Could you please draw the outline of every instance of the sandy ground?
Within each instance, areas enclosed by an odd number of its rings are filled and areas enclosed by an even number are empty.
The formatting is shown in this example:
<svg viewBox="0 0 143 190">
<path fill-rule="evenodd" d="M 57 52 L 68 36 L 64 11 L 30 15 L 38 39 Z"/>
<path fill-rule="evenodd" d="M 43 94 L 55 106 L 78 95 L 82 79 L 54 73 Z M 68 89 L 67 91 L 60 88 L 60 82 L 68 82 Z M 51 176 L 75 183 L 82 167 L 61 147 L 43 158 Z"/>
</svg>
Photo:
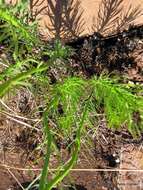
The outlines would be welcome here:
<svg viewBox="0 0 143 190">
<path fill-rule="evenodd" d="M 83 17 L 85 21 L 85 25 L 84 32 L 82 33 L 83 35 L 86 34 L 92 33 L 93 19 L 94 17 L 96 21 L 97 16 L 98 8 L 99 10 L 99 5 L 101 2 L 101 0 L 81 0 L 81 7 L 84 11 L 83 13 Z M 124 9 L 123 12 L 127 10 L 127 9 L 131 4 L 132 8 L 133 8 L 137 6 L 141 6 L 140 7 L 143 11 L 143 0 L 123 0 L 123 5 Z M 49 20 L 47 16 L 42 16 L 42 20 L 40 22 L 43 27 L 46 24 L 44 23 L 49 23 Z M 139 24 L 143 23 L 143 16 L 139 17 L 135 22 L 135 24 Z M 48 30 L 45 29 L 45 26 L 44 29 L 43 33 L 48 33 Z M 48 0 L 45 0 L 44 4 L 42 5 L 45 5 L 46 4 Z M 55 2 L 55 0 L 52 1 Z"/>
<path fill-rule="evenodd" d="M 101 0 L 81 0 L 81 4 L 84 10 L 84 15 L 83 15 L 85 20 L 87 24 L 86 29 L 87 32 L 89 27 L 90 29 L 93 23 L 92 20 L 95 15 L 95 19 L 97 17 L 97 13 L 99 5 L 101 2 Z M 135 7 L 139 5 L 142 7 L 143 10 L 143 0 L 124 0 L 124 9 L 126 10 L 129 5 L 131 4 L 133 8 L 134 7 Z M 137 23 L 143 23 L 143 17 L 141 17 L 137 19 L 136 22 Z"/>
</svg>

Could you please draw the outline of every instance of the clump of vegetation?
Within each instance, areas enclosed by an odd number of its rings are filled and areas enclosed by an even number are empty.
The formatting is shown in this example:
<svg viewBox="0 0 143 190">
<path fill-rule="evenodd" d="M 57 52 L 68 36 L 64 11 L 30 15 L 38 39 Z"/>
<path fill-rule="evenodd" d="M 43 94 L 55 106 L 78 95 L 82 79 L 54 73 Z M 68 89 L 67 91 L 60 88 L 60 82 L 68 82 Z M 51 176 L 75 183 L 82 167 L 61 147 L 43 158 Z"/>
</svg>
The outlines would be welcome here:
<svg viewBox="0 0 143 190">
<path fill-rule="evenodd" d="M 12 98 L 11 91 L 14 92 L 21 87 L 28 89 L 39 103 L 39 107 L 43 108 L 40 117 L 42 125 L 40 129 L 43 134 L 43 141 L 44 163 L 42 173 L 35 179 L 40 181 L 37 185 L 40 190 L 49 190 L 55 187 L 65 178 L 76 163 L 77 162 L 81 144 L 81 138 L 88 132 L 89 128 L 96 128 L 98 112 L 105 116 L 108 127 L 116 130 L 126 126 L 130 133 L 135 137 L 141 135 L 143 128 L 143 105 L 142 88 L 138 85 L 133 84 L 131 87 L 128 83 L 121 83 L 117 76 L 111 77 L 104 75 L 97 76 L 87 77 L 82 73 L 77 74 L 68 62 L 74 54 L 69 47 L 64 47 L 59 40 L 63 30 L 68 37 L 76 37 L 83 31 L 78 29 L 83 27 L 83 20 L 80 21 L 82 14 L 77 12 L 80 5 L 79 1 L 75 4 L 71 1 L 65 1 L 63 4 L 56 1 L 55 7 L 49 0 L 49 10 L 48 14 L 55 13 L 55 18 L 51 16 L 51 21 L 56 29 L 56 34 L 54 33 L 57 40 L 54 44 L 46 44 L 37 36 L 37 26 L 35 20 L 31 24 L 31 12 L 28 11 L 28 3 L 25 1 L 21 1 L 21 5 L 17 4 L 12 7 L 0 1 L 0 52 L 6 57 L 0 56 L 0 77 L 1 81 L 0 86 L 0 97 L 3 101 L 8 94 Z M 54 150 L 57 155 L 56 139 L 58 135 L 65 138 L 72 137 L 70 147 L 70 158 L 59 166 L 56 173 L 53 175 L 49 174 L 50 162 L 50 158 Z M 113 8 L 106 4 L 107 1 L 102 1 L 104 7 L 103 11 L 108 18 L 102 18 L 99 10 L 98 26 L 97 28 L 99 32 L 105 32 L 107 28 L 103 29 L 109 23 L 112 25 L 114 20 L 116 20 L 121 8 L 116 12 L 117 8 L 122 2 L 122 0 L 115 2 L 109 1 Z M 112 8 L 112 14 L 109 15 L 108 8 Z M 135 16 L 141 12 L 134 10 Z M 30 189 L 35 181 L 33 181 L 27 189 Z M 107 21 L 111 18 L 116 17 L 111 22 Z M 126 19 L 132 15 L 127 13 Z M 53 32 L 53 27 L 48 29 Z M 60 12 L 56 11 L 60 6 Z M 2 106 L 0 112 L 4 112 Z M 138 118 L 134 117 L 138 114 Z M 69 13 L 71 10 L 72 14 Z"/>
</svg>

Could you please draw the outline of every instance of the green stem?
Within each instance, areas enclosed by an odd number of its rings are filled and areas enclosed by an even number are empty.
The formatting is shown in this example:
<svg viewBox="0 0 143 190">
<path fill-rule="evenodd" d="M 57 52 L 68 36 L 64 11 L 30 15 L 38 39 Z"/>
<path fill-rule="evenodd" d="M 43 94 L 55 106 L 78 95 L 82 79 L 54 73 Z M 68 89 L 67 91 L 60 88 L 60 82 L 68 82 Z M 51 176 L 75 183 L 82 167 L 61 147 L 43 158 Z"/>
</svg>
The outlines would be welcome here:
<svg viewBox="0 0 143 190">
<path fill-rule="evenodd" d="M 83 113 L 81 121 L 79 125 L 79 129 L 78 127 L 75 143 L 75 149 L 72 155 L 70 160 L 66 163 L 65 164 L 62 169 L 63 170 L 60 170 L 56 176 L 47 184 L 45 189 L 43 190 L 50 190 L 54 187 L 60 182 L 64 179 L 65 175 L 66 177 L 70 171 L 73 167 L 78 157 L 78 155 L 80 148 L 80 143 L 81 133 L 84 123 L 87 113 L 87 111 L 88 103 L 86 99 L 86 104 L 85 104 Z M 39 189 L 42 190 L 44 189 Z M 44 167 L 45 169 L 45 166 Z"/>
<path fill-rule="evenodd" d="M 44 114 L 44 126 L 46 137 L 46 141 L 48 138 L 47 148 L 47 152 L 45 157 L 44 166 L 43 168 L 41 177 L 39 186 L 39 190 L 44 190 L 46 185 L 47 180 L 46 180 L 48 173 L 49 160 L 50 158 L 51 153 L 52 137 L 50 130 L 48 126 L 48 120 L 47 115 L 48 115 L 46 111 Z"/>
<path fill-rule="evenodd" d="M 46 66 L 44 65 L 42 66 L 38 67 L 40 68 L 35 68 L 30 70 L 26 72 L 21 73 L 11 79 L 0 85 L 0 97 L 3 97 L 6 92 L 11 88 L 14 86 L 16 86 L 18 83 L 19 82 L 31 76 L 32 74 L 46 70 L 48 68 L 47 64 Z"/>
</svg>

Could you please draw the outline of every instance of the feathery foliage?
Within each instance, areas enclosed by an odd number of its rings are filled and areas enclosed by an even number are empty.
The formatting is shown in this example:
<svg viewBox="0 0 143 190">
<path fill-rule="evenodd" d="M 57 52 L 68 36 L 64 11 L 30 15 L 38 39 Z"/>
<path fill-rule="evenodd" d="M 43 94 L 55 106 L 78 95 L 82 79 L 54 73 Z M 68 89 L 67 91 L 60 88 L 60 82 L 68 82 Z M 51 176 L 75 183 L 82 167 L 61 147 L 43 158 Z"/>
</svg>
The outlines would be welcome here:
<svg viewBox="0 0 143 190">
<path fill-rule="evenodd" d="M 82 102 L 84 98 L 85 100 L 90 93 L 91 95 L 91 100 L 89 108 L 89 113 L 94 111 L 99 110 L 100 106 L 103 105 L 104 109 L 105 116 L 109 127 L 115 129 L 119 128 L 124 124 L 126 124 L 130 132 L 134 135 L 139 135 L 142 130 L 143 124 L 141 120 L 139 123 L 135 123 L 133 116 L 135 112 L 139 112 L 141 115 L 143 114 L 142 109 L 143 102 L 143 98 L 132 93 L 130 89 L 120 83 L 119 85 L 117 80 L 110 79 L 105 77 L 106 78 L 100 78 L 98 79 L 94 78 L 90 80 L 84 80 L 80 78 L 69 78 L 65 80 L 63 84 L 56 84 L 52 92 L 52 96 L 49 112 L 51 112 L 56 123 L 59 128 L 63 129 L 63 131 L 68 130 L 68 134 L 70 132 L 72 125 L 74 129 L 74 124 L 76 116 L 82 112 Z M 58 114 L 58 106 L 61 105 L 63 110 L 63 114 Z M 88 89 L 88 93 L 86 93 L 85 89 Z M 87 122 L 89 119 L 87 117 Z"/>
<path fill-rule="evenodd" d="M 117 81 L 113 81 L 108 79 L 109 78 L 102 78 L 98 80 L 92 80 L 92 83 L 95 88 L 94 91 L 95 96 L 97 100 L 97 105 L 103 104 L 104 106 L 105 115 L 110 128 L 119 128 L 124 124 L 126 124 L 130 132 L 134 135 L 140 135 L 140 132 L 142 132 L 143 123 L 142 122 L 136 123 L 133 119 L 133 114 L 136 112 L 140 112 L 138 113 L 143 114 L 142 109 L 143 102 L 143 98 L 131 93 L 127 88 L 122 85 L 118 84 Z"/>
<path fill-rule="evenodd" d="M 32 23 L 31 25 L 25 21 L 25 19 L 24 18 L 28 15 L 26 14 L 25 16 L 24 10 L 25 4 L 28 5 L 27 0 L 24 5 L 18 6 L 19 4 L 14 6 L 10 6 L 6 4 L 1 2 L 0 5 L 1 5 L 0 10 L 0 42 L 1 44 L 5 44 L 9 50 L 15 49 L 13 55 L 15 59 L 19 57 L 25 49 L 29 51 L 30 51 L 32 46 L 38 41 L 36 37 L 36 23 Z M 22 6 L 22 11 L 21 9 Z M 17 15 L 18 13 L 18 17 Z"/>
</svg>

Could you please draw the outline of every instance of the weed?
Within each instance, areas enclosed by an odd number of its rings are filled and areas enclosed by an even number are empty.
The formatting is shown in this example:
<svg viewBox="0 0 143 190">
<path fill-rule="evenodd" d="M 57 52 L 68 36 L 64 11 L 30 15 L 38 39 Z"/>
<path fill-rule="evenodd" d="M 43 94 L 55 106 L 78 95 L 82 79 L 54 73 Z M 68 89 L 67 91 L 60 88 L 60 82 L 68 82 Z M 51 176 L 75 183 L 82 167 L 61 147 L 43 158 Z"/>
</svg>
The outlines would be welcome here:
<svg viewBox="0 0 143 190">
<path fill-rule="evenodd" d="M 59 40 L 63 34 L 70 38 L 79 36 L 82 32 L 82 28 L 84 23 L 82 19 L 82 11 L 79 15 L 78 10 L 80 6 L 80 1 L 74 4 L 74 1 L 56 1 L 55 6 L 52 1 L 47 1 L 49 4 L 47 14 L 49 14 L 53 26 L 48 28 L 55 36 L 57 40 L 54 44 L 45 45 L 37 36 L 35 19 L 40 12 L 32 12 L 34 6 L 38 5 L 38 1 L 30 3 L 30 14 L 26 8 L 28 4 L 26 1 L 21 1 L 21 3 L 11 8 L 2 1 L 0 11 L 0 43 L 5 47 L 0 50 L 10 54 L 10 59 L 5 63 L 2 58 L 2 64 L 7 67 L 1 71 L 0 77 L 1 81 L 0 86 L 0 98 L 3 98 L 10 90 L 14 90 L 20 86 L 26 86 L 38 99 L 40 103 L 39 107 L 41 111 L 40 115 L 42 122 L 42 127 L 44 139 L 43 144 L 38 146 L 46 150 L 43 169 L 41 175 L 36 178 L 40 178 L 40 182 L 38 185 L 40 190 L 49 190 L 57 186 L 69 173 L 78 160 L 82 139 L 87 133 L 89 128 L 96 131 L 96 127 L 98 112 L 104 114 L 109 128 L 116 130 L 125 125 L 134 137 L 141 136 L 143 124 L 143 108 L 142 86 L 138 85 L 131 86 L 127 84 L 119 82 L 118 78 L 110 78 L 107 76 L 100 76 L 96 77 L 94 71 L 92 76 L 86 78 L 84 74 L 77 74 L 68 62 L 70 57 L 76 54 L 71 53 L 71 49 L 62 45 Z M 100 43 L 103 42 L 101 33 L 105 33 L 117 22 L 123 0 L 113 1 L 102 0 L 102 5 L 98 13 L 98 19 L 96 28 L 99 34 L 90 36 L 86 38 L 91 43 L 89 43 L 96 53 Z M 70 143 L 68 147 L 70 150 L 70 158 L 66 162 L 59 165 L 56 172 L 53 176 L 49 175 L 50 171 L 50 160 L 53 149 L 57 154 L 56 139 L 57 136 L 67 140 L 70 136 Z M 139 9 L 135 9 L 133 13 L 127 12 L 118 24 L 121 27 L 133 20 L 133 16 L 137 16 L 141 13 Z M 86 52 L 86 45 L 83 36 L 76 41 L 80 44 L 68 43 L 69 46 L 77 45 L 76 49 L 82 44 Z M 88 60 L 93 63 L 90 58 L 82 55 L 83 61 L 80 68 L 90 71 L 93 70 L 87 66 L 83 64 Z M 109 43 L 111 39 L 107 38 L 104 42 Z M 116 37 L 115 42 L 120 41 Z M 99 57 L 102 52 L 98 52 Z M 29 22 L 33 21 L 32 26 Z M 83 52 L 79 50 L 81 54 Z"/>
</svg>

